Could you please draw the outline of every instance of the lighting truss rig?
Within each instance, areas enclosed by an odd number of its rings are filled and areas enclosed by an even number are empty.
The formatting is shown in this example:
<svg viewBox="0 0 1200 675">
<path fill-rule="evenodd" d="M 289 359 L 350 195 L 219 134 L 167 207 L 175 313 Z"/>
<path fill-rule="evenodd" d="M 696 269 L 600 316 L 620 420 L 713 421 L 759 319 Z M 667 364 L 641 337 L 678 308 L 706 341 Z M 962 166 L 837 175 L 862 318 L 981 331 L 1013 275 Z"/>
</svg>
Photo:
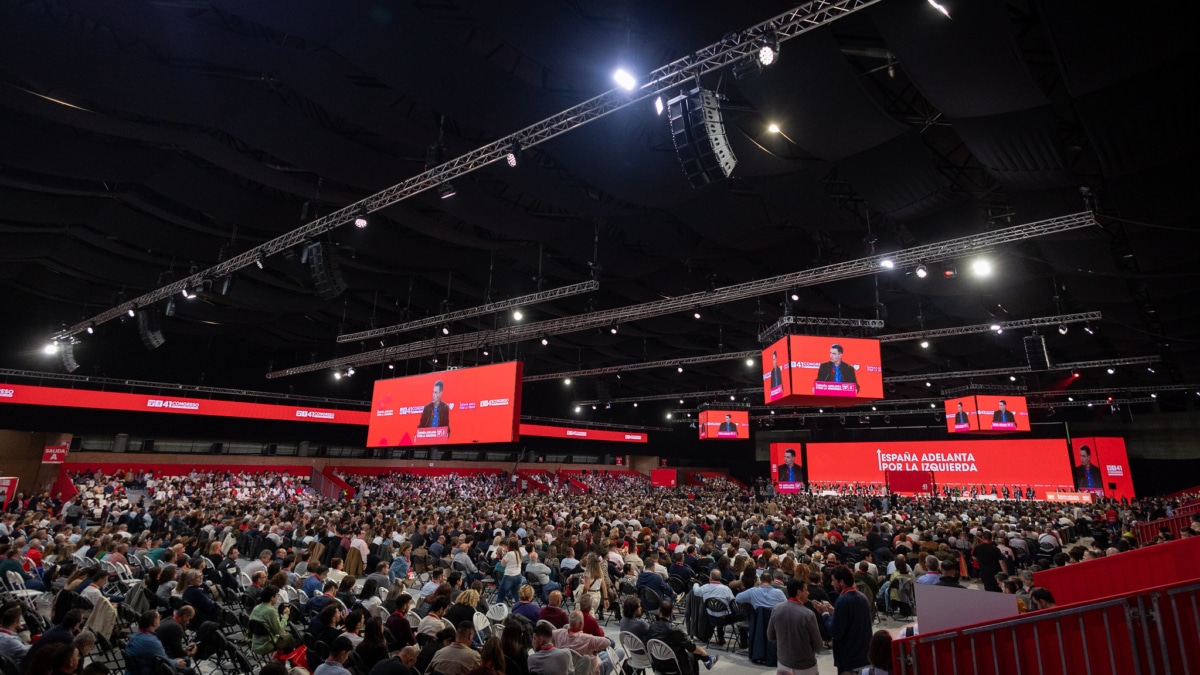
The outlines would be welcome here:
<svg viewBox="0 0 1200 675">
<path fill-rule="evenodd" d="M 805 317 L 788 315 L 781 317 L 771 326 L 758 336 L 759 341 L 764 344 L 770 343 L 790 334 L 793 327 L 798 326 L 833 327 L 872 330 L 878 330 L 884 328 L 883 320 L 827 317 Z"/>
<path fill-rule="evenodd" d="M 897 253 L 877 255 L 773 277 L 667 299 L 569 317 L 431 339 L 369 351 L 268 373 L 270 379 L 329 369 L 368 365 L 454 352 L 460 352 L 626 323 L 765 295 L 793 288 L 806 287 L 869 275 L 884 269 L 880 264 L 887 259 L 895 269 L 958 258 L 1009 243 L 1096 226 L 1096 222 L 1091 212 L 1083 212 L 906 249 Z"/>
<path fill-rule="evenodd" d="M 203 283 L 255 264 L 264 258 L 309 241 L 354 220 L 364 212 L 373 213 L 506 157 L 515 148 L 529 148 L 647 98 L 674 91 L 683 85 L 692 86 L 698 77 L 755 56 L 765 37 L 772 36 L 780 42 L 796 37 L 881 0 L 812 0 L 746 30 L 727 34 L 722 40 L 652 71 L 631 91 L 615 88 L 514 133 L 458 157 L 449 160 L 395 185 L 213 266 L 138 297 L 54 334 L 51 340 L 61 340 L 117 318 L 129 311 L 145 307 Z"/>
</svg>

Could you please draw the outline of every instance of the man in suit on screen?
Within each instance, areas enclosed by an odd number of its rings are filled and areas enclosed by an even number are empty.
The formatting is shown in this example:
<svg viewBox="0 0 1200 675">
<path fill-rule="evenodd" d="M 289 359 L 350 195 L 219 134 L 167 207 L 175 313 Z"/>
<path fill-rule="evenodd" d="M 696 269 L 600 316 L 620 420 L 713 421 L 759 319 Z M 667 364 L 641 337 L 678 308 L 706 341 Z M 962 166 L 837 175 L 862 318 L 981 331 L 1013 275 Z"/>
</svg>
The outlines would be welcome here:
<svg viewBox="0 0 1200 675">
<path fill-rule="evenodd" d="M 1079 449 L 1079 465 L 1073 469 L 1075 487 L 1079 490 L 1104 490 L 1103 481 L 1099 468 L 1091 462 L 1091 449 L 1086 445 L 1082 445 Z"/>
<path fill-rule="evenodd" d="M 1007 423 L 1015 422 L 1015 418 L 1012 412 L 1006 409 L 1006 402 L 1003 400 L 999 400 L 998 405 L 999 409 L 994 412 L 993 418 L 993 422 L 1009 422 Z"/>
<path fill-rule="evenodd" d="M 795 465 L 796 451 L 789 447 L 784 453 L 785 463 L 779 466 L 777 472 L 777 476 L 778 482 L 789 483 L 799 482 L 801 479 L 799 467 Z"/>
<path fill-rule="evenodd" d="M 969 420 L 968 413 L 965 412 L 963 405 L 960 401 L 957 405 L 957 411 L 955 415 L 955 425 L 969 424 Z"/>
<path fill-rule="evenodd" d="M 770 372 L 770 388 L 774 389 L 774 388 L 782 386 L 782 375 L 781 368 L 777 363 L 777 352 L 773 350 L 772 353 L 772 368 Z"/>
<path fill-rule="evenodd" d="M 725 420 L 719 427 L 718 432 L 737 432 L 737 425 L 732 421 L 730 413 L 725 415 Z"/>
<path fill-rule="evenodd" d="M 444 388 L 443 382 L 439 380 L 434 383 L 431 402 L 425 405 L 417 428 L 425 428 L 448 427 L 450 410 L 449 406 L 440 399 Z"/>
<path fill-rule="evenodd" d="M 830 346 L 830 361 L 821 364 L 816 378 L 817 382 L 848 382 L 855 384 L 855 391 L 860 390 L 856 381 L 855 369 L 850 364 L 843 362 L 843 346 L 835 343 Z"/>
</svg>

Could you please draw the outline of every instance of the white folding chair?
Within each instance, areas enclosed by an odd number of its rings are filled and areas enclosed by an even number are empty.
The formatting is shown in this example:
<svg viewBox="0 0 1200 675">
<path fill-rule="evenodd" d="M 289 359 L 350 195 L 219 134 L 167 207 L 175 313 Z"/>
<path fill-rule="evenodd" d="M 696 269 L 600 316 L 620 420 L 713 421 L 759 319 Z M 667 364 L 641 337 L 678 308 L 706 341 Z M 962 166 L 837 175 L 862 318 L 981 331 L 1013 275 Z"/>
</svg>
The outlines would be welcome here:
<svg viewBox="0 0 1200 675">
<path fill-rule="evenodd" d="M 625 653 L 625 662 L 628 663 L 632 670 L 638 672 L 644 672 L 653 668 L 646 646 L 635 634 L 623 630 L 619 635 L 619 641 L 623 648 Z"/>
<path fill-rule="evenodd" d="M 490 606 L 486 615 L 486 617 L 492 624 L 499 624 L 504 622 L 507 618 L 509 614 L 509 609 L 507 605 L 503 603 L 497 603 Z"/>
<path fill-rule="evenodd" d="M 472 620 L 478 637 L 482 642 L 492 635 L 492 626 L 487 616 L 480 612 L 476 612 Z"/>
<path fill-rule="evenodd" d="M 682 675 L 683 672 L 673 649 L 663 641 L 655 639 L 651 639 L 648 643 L 649 655 L 654 671 L 660 675 Z"/>
<path fill-rule="evenodd" d="M 6 571 L 6 584 L 8 594 L 21 601 L 31 602 L 43 593 L 42 591 L 29 589 L 26 588 L 22 576 L 18 573 L 14 571 Z"/>
</svg>

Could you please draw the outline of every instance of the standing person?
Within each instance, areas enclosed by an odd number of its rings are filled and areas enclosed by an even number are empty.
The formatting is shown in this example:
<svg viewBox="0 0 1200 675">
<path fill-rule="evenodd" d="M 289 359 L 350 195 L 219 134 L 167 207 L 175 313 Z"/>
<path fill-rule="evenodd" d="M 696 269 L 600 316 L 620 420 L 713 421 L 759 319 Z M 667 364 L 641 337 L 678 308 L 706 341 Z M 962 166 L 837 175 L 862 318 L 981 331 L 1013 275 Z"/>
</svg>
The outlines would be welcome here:
<svg viewBox="0 0 1200 675">
<path fill-rule="evenodd" d="M 521 557 L 518 550 L 518 543 L 514 537 L 502 547 L 503 553 L 500 560 L 500 565 L 503 569 L 503 577 L 498 586 L 496 603 L 503 603 L 511 596 L 514 601 L 518 600 L 518 590 L 522 583 L 523 578 L 521 574 Z"/>
<path fill-rule="evenodd" d="M 773 608 L 767 628 L 768 640 L 777 644 L 778 675 L 818 675 L 816 654 L 823 646 L 816 615 L 804 605 L 809 601 L 807 584 L 799 579 L 791 579 L 787 585 L 788 600 Z"/>
<path fill-rule="evenodd" d="M 993 543 L 993 533 L 988 530 L 983 530 L 980 534 L 980 541 L 974 548 L 972 553 L 979 566 L 979 574 L 986 591 L 1001 592 L 997 576 L 1002 570 L 1003 555 L 998 546 Z"/>
<path fill-rule="evenodd" d="M 595 553 L 589 553 L 586 559 L 583 586 L 587 595 L 591 597 L 591 606 L 597 610 L 597 618 L 603 620 L 603 610 L 608 607 L 609 601 L 608 575 L 598 557 Z"/>
<path fill-rule="evenodd" d="M 855 671 L 869 665 L 868 655 L 872 625 L 870 601 L 854 587 L 853 575 L 847 567 L 836 567 L 832 574 L 832 584 L 837 597 L 835 604 L 822 603 L 820 608 L 823 621 L 833 642 L 834 663 L 838 674 Z"/>
</svg>

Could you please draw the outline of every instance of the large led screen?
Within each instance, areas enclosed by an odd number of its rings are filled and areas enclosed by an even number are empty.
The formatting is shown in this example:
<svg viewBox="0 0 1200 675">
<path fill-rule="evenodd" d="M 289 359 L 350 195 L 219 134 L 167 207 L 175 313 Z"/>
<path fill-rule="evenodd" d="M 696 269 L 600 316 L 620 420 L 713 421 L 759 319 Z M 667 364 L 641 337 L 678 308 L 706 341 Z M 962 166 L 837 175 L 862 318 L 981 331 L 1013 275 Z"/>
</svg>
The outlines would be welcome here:
<svg viewBox="0 0 1200 675">
<path fill-rule="evenodd" d="M 792 493 L 799 492 L 802 488 L 804 483 L 801 443 L 770 443 L 771 479 L 779 493 Z"/>
<path fill-rule="evenodd" d="M 980 395 L 975 397 L 976 403 L 979 431 L 1005 432 L 1030 431 L 1030 423 L 1025 396 L 988 396 Z"/>
<path fill-rule="evenodd" d="M 1123 438 L 1109 437 L 1084 437 L 1072 439 L 1074 454 L 1072 472 L 1073 483 L 1076 490 L 1114 499 L 1135 499 L 1135 494 L 1125 444 Z"/>
<path fill-rule="evenodd" d="M 702 410 L 699 415 L 699 438 L 703 440 L 733 440 L 749 438 L 749 412 L 745 410 Z"/>
<path fill-rule="evenodd" d="M 788 348 L 788 338 L 784 337 L 776 342 L 763 351 L 761 359 L 764 390 L 764 399 L 768 404 L 791 396 L 791 381 L 790 358 Z"/>
<path fill-rule="evenodd" d="M 976 415 L 976 404 L 974 395 L 960 398 L 944 401 L 947 431 L 951 433 L 963 433 L 978 430 L 978 423 Z"/>
<path fill-rule="evenodd" d="M 797 395 L 831 399 L 833 405 L 854 405 L 861 402 L 855 399 L 883 399 L 883 381 L 879 340 L 832 337 L 804 336 L 789 336 L 789 349 L 791 364 L 792 392 Z"/>
<path fill-rule="evenodd" d="M 518 435 L 522 366 L 518 361 L 499 364 L 376 381 L 373 395 L 367 447 L 512 442 Z"/>
<path fill-rule="evenodd" d="M 1065 440 L 1061 439 L 1007 440 L 904 441 L 881 443 L 807 443 L 807 470 L 810 483 L 854 483 L 884 485 L 886 471 L 931 471 L 936 486 L 979 486 L 989 493 L 993 485 L 997 490 L 1033 487 L 1038 499 L 1044 499 L 1047 491 L 1074 490 L 1070 463 Z"/>
</svg>

